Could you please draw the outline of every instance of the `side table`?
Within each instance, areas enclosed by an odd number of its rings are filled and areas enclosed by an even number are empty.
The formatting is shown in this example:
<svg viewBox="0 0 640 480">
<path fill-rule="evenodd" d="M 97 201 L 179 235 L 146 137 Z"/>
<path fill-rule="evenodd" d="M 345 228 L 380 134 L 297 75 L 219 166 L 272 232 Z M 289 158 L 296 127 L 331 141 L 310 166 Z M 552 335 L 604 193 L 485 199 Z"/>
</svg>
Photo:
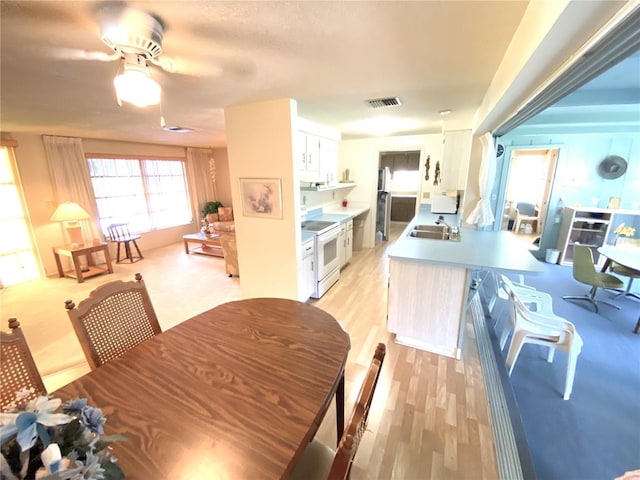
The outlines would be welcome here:
<svg viewBox="0 0 640 480">
<path fill-rule="evenodd" d="M 83 283 L 84 279 L 105 273 L 113 273 L 113 269 L 107 243 L 98 243 L 100 244 L 78 246 L 68 245 L 53 247 L 53 251 L 58 271 L 60 277 L 68 276 L 77 279 L 78 283 Z M 102 267 L 96 266 L 91 254 L 100 251 L 104 252 L 106 267 Z M 65 272 L 60 259 L 60 255 L 66 256 L 71 258 L 73 269 Z M 82 272 L 80 260 L 82 256 L 86 257 L 88 269 Z"/>
</svg>

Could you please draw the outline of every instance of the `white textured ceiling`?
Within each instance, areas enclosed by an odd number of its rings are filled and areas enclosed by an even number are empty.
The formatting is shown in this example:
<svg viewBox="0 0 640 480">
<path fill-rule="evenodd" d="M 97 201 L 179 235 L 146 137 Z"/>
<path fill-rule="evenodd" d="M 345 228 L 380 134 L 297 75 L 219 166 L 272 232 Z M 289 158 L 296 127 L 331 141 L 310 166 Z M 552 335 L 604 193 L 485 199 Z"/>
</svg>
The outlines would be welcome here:
<svg viewBox="0 0 640 480">
<path fill-rule="evenodd" d="M 106 2 L 38 1 L 1 1 L 0 127 L 2 131 L 63 135 L 189 146 L 225 146 L 224 107 L 236 103 L 286 97 L 297 99 L 299 116 L 338 129 L 346 139 L 370 136 L 366 126 L 376 117 L 384 115 L 391 134 L 435 132 L 442 129 L 440 110 L 450 109 L 454 112 L 446 118 L 447 126 L 470 126 L 472 117 L 481 102 L 527 6 L 525 1 L 474 1 L 361 2 L 341 1 L 259 2 L 166 1 L 125 3 L 154 13 L 165 23 L 163 54 L 182 60 L 194 74 L 168 73 L 153 67 L 153 75 L 163 88 L 162 107 L 167 124 L 194 128 L 191 134 L 168 133 L 160 128 L 160 110 L 156 105 L 142 109 L 127 105 L 117 107 L 112 82 L 120 64 L 93 60 L 74 60 L 62 58 L 70 52 L 80 50 L 110 52 L 100 39 L 95 10 Z M 365 103 L 366 99 L 398 95 L 403 103 L 400 107 L 374 110 Z"/>
</svg>

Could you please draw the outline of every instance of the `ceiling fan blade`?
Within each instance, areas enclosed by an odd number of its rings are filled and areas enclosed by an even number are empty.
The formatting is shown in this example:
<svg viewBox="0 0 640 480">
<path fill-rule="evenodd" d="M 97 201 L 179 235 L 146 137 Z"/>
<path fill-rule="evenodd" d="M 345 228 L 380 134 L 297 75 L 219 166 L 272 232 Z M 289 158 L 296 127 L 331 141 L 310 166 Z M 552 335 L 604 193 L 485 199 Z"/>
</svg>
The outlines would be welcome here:
<svg viewBox="0 0 640 480">
<path fill-rule="evenodd" d="M 117 60 L 121 58 L 120 54 L 112 52 L 113 53 L 108 53 L 100 51 L 91 51 L 82 49 L 64 48 L 56 48 L 52 50 L 52 56 L 56 58 L 68 60 L 87 60 L 108 62 Z"/>
<path fill-rule="evenodd" d="M 210 63 L 206 64 L 182 58 L 172 57 L 165 55 L 160 55 L 158 58 L 147 59 L 152 63 L 169 73 L 173 73 L 204 77 L 220 77 L 223 73 L 223 69 L 218 65 Z"/>
</svg>

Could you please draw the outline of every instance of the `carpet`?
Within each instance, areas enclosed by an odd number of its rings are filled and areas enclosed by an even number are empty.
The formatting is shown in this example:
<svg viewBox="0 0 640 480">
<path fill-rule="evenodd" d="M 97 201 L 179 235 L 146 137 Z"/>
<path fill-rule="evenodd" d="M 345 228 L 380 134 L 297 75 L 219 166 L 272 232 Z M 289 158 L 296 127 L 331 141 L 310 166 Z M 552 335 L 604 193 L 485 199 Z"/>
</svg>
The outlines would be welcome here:
<svg viewBox="0 0 640 480">
<path fill-rule="evenodd" d="M 511 379 L 537 476 L 542 480 L 591 480 L 612 479 L 630 470 L 640 469 L 640 334 L 632 333 L 640 314 L 640 301 L 627 297 L 613 298 L 616 293 L 600 289 L 595 297 L 612 301 L 622 307 L 620 311 L 600 303 L 598 315 L 588 302 L 563 300 L 561 295 L 580 295 L 588 293 L 589 287 L 574 280 L 571 267 L 544 263 L 545 273 L 525 276 L 525 283 L 553 296 L 553 313 L 573 322 L 584 341 L 584 345 L 578 358 L 572 396 L 567 402 L 562 399 L 567 360 L 567 354 L 557 350 L 553 364 L 546 363 L 546 348 L 537 345 L 525 344 L 518 358 Z"/>
</svg>

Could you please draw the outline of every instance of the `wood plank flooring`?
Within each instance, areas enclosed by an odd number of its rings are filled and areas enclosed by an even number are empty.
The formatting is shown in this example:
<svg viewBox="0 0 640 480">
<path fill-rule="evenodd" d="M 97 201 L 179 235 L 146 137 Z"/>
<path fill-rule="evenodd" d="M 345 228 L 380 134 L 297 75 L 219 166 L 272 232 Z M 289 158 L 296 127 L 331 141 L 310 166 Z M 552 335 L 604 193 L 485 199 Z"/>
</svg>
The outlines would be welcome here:
<svg viewBox="0 0 640 480">
<path fill-rule="evenodd" d="M 493 436 L 490 424 L 484 384 L 471 321 L 465 325 L 465 340 L 462 360 L 458 361 L 396 344 L 386 329 L 388 262 L 385 251 L 406 225 L 392 223 L 391 241 L 380 243 L 374 248 L 355 252 L 350 264 L 343 269 L 340 280 L 321 299 L 308 302 L 329 312 L 339 320 L 350 335 L 352 346 L 346 370 L 346 411 L 349 415 L 367 367 L 379 340 L 387 344 L 387 354 L 373 403 L 368 429 L 364 436 L 352 470 L 352 479 L 392 479 L 407 480 L 430 479 L 498 479 Z M 64 310 L 64 299 L 82 300 L 97 284 L 116 279 L 130 279 L 137 270 L 143 274 L 163 330 L 221 303 L 240 298 L 238 279 L 225 276 L 223 258 L 185 254 L 183 242 L 146 252 L 144 261 L 133 264 L 118 264 L 115 274 L 93 278 L 81 285 L 71 279 L 49 278 L 1 289 L 2 322 L 15 315 L 20 320 L 48 389 L 52 391 L 89 370 Z M 335 445 L 335 410 L 332 406 L 317 434 L 327 444 Z"/>
<path fill-rule="evenodd" d="M 346 372 L 346 412 L 350 411 L 376 344 L 381 341 L 387 344 L 387 354 L 370 413 L 368 430 L 365 434 L 352 469 L 352 479 L 497 479 L 498 475 L 492 430 L 489 419 L 486 396 L 473 328 L 470 320 L 465 326 L 465 339 L 462 360 L 456 360 L 396 344 L 386 328 L 386 308 L 388 273 L 388 261 L 385 251 L 406 225 L 393 223 L 389 242 L 383 242 L 374 248 L 355 252 L 351 263 L 342 270 L 340 280 L 320 299 L 309 302 L 333 314 L 350 334 L 352 345 Z M 318 433 L 320 439 L 328 444 L 336 444 L 333 413 L 329 413 Z"/>
</svg>

